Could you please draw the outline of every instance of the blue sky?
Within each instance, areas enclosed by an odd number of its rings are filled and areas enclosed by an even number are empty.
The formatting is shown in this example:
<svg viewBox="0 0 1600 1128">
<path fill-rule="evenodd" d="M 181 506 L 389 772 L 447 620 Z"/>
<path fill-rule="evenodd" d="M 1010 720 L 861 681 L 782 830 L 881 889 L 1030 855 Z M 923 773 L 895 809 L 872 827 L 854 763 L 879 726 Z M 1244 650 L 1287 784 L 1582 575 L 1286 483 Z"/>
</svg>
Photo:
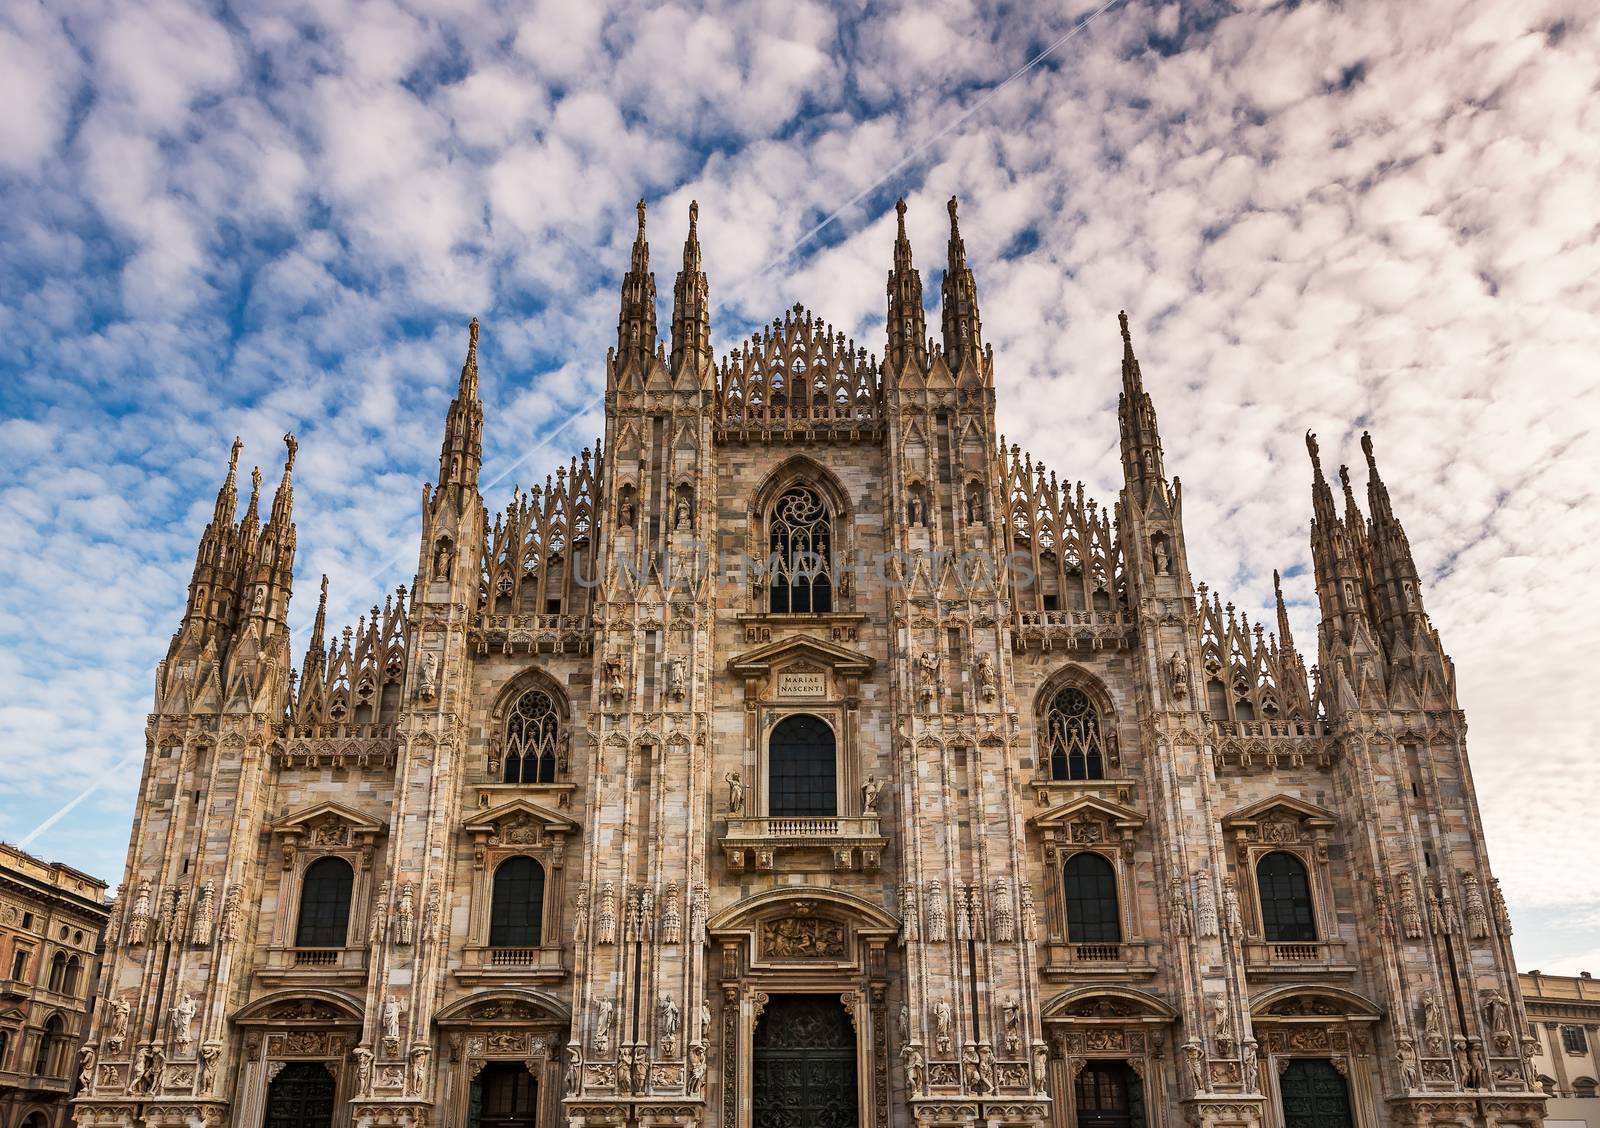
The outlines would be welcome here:
<svg viewBox="0 0 1600 1128">
<path fill-rule="evenodd" d="M 638 197 L 648 197 L 657 285 L 669 295 L 691 197 L 699 200 L 718 351 L 799 301 L 878 352 L 896 195 L 910 200 L 908 224 L 930 298 L 944 257 L 946 197 L 959 194 L 1009 437 L 1105 501 L 1116 488 L 1117 309 L 1127 308 L 1164 429 L 1168 470 L 1183 477 L 1192 569 L 1255 618 L 1267 610 L 1273 567 L 1285 569 L 1301 647 L 1313 648 L 1304 431 L 1317 430 L 1326 461 L 1362 466 L 1356 439 L 1368 427 L 1427 581 L 1427 604 L 1457 665 L 1485 822 L 1526 968 L 1600 970 L 1600 869 L 1591 862 L 1599 777 L 1591 654 L 1600 632 L 1600 522 L 1596 509 L 1600 267 L 1592 203 L 1600 174 L 1600 17 L 1581 0 L 1322 3 L 1113 3 L 1071 35 L 1101 4 L 759 2 L 709 6 L 259 0 L 227 9 L 182 0 L 18 0 L 0 16 L 0 578 L 0 836 L 119 881 L 155 664 L 178 620 L 195 545 L 236 432 L 272 481 L 286 429 L 299 435 L 297 656 L 321 571 L 331 575 L 333 617 L 352 622 L 413 569 L 420 484 L 431 476 L 470 316 L 482 317 L 489 506 L 498 507 L 600 432 L 597 399 Z"/>
</svg>

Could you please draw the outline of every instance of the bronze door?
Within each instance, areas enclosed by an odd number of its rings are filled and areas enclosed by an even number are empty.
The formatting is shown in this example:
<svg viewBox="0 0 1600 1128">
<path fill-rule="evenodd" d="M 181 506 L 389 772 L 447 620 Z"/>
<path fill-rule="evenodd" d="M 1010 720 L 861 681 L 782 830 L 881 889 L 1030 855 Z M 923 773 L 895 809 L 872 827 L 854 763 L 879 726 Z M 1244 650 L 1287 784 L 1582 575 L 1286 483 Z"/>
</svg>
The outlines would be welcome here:
<svg viewBox="0 0 1600 1128">
<path fill-rule="evenodd" d="M 857 1128 L 856 1039 L 848 1015 L 836 996 L 772 996 L 765 1009 L 755 1031 L 753 1128 Z"/>
<path fill-rule="evenodd" d="M 335 1079 L 322 1062 L 293 1062 L 283 1066 L 268 1088 L 265 1128 L 330 1128 L 334 1111 Z"/>
<path fill-rule="evenodd" d="M 1281 1075 L 1280 1088 L 1286 1128 L 1354 1128 L 1345 1079 L 1328 1060 L 1294 1059 Z"/>
</svg>

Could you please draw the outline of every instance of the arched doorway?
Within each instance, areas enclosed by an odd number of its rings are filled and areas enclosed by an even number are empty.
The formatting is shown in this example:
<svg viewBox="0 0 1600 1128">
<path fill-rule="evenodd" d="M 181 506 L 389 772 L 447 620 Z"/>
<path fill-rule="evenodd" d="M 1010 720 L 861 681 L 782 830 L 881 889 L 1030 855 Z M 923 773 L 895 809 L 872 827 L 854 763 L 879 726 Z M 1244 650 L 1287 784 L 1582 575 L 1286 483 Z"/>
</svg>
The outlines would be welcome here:
<svg viewBox="0 0 1600 1128">
<path fill-rule="evenodd" d="M 1286 1128 L 1353 1128 L 1348 1089 L 1344 1076 L 1328 1060 L 1296 1058 L 1290 1061 L 1280 1078 L 1280 1091 Z"/>
<path fill-rule="evenodd" d="M 1074 1080 L 1074 1101 L 1078 1128 L 1145 1128 L 1144 1102 L 1140 1078 L 1125 1061 L 1094 1061 L 1086 1064 Z"/>
<path fill-rule="evenodd" d="M 322 1062 L 290 1062 L 283 1066 L 269 1084 L 264 1128 L 330 1128 L 333 1117 L 335 1097 L 335 1078 Z"/>
<path fill-rule="evenodd" d="M 537 1081 L 522 1061 L 495 1061 L 487 1063 L 472 1083 L 467 1124 L 467 1128 L 534 1128 L 537 1122 Z"/>
<path fill-rule="evenodd" d="M 857 1128 L 856 1038 L 847 1012 L 837 996 L 805 995 L 773 995 L 767 1003 L 754 1033 L 753 1128 L 791 1128 L 797 1124 L 812 1128 Z"/>
</svg>

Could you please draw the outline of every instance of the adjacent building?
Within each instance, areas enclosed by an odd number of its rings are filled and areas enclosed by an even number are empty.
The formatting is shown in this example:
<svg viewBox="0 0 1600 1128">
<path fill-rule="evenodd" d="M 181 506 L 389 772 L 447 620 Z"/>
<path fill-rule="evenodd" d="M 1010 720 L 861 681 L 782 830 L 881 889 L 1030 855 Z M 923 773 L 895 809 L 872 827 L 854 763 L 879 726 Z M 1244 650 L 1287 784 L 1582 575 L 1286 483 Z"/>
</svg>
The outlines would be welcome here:
<svg viewBox="0 0 1600 1128">
<path fill-rule="evenodd" d="M 1532 1059 L 1540 1087 L 1551 1097 L 1547 1105 L 1547 1123 L 1565 1128 L 1600 1128 L 1600 986 L 1586 973 L 1576 977 L 1552 975 L 1534 971 L 1519 976 L 1531 1030 L 1538 1043 Z"/>
<path fill-rule="evenodd" d="M 642 204 L 606 371 L 604 442 L 532 485 L 485 498 L 477 322 L 445 422 L 436 480 L 423 487 L 416 579 L 341 632 L 326 624 L 326 587 L 296 679 L 287 624 L 295 557 L 293 440 L 270 502 L 256 471 L 240 517 L 237 443 L 198 550 L 182 620 L 157 674 L 138 809 L 77 1116 L 83 1128 L 633 1128 L 977 1128 L 1533 1128 L 1544 1116 L 1506 914 L 1483 841 L 1453 667 L 1425 609 L 1421 577 L 1368 438 L 1365 513 L 1345 467 L 1330 481 L 1309 435 L 1312 555 L 1320 614 L 1314 677 L 1295 642 L 1281 594 L 1273 623 L 1252 623 L 1190 573 L 1185 512 L 1125 317 L 1108 342 L 1105 384 L 1035 405 L 1036 413 L 1083 411 L 1117 385 L 1122 488 L 1102 503 L 1000 437 L 994 420 L 1004 364 L 987 345 L 954 200 L 934 336 L 903 218 L 891 252 L 882 360 L 798 305 L 716 359 L 694 207 L 662 335 Z"/>
<path fill-rule="evenodd" d="M 8 844 L 0 843 L 0 1128 L 63 1128 L 70 1120 L 68 1099 L 76 1089 L 81 1063 L 79 1049 L 87 1032 L 95 994 L 101 937 L 108 918 L 105 883 L 63 864 L 46 862 Z"/>
</svg>

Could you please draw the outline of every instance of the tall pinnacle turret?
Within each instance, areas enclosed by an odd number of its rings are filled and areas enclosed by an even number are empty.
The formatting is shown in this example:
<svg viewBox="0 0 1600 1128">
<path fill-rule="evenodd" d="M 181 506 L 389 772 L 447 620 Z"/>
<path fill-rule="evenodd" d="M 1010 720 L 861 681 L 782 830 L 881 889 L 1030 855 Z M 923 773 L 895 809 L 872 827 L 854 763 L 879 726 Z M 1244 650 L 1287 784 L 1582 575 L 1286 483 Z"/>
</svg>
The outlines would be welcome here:
<svg viewBox="0 0 1600 1128">
<path fill-rule="evenodd" d="M 1361 443 L 1368 467 L 1367 490 L 1371 520 L 1368 548 L 1375 615 L 1386 645 L 1392 652 L 1396 638 L 1413 633 L 1409 629 L 1413 619 L 1425 621 L 1419 573 L 1404 529 L 1394 514 L 1390 497 L 1377 466 L 1370 432 L 1363 432 Z"/>
<path fill-rule="evenodd" d="M 675 282 L 671 335 L 671 369 L 675 377 L 688 368 L 711 365 L 710 321 L 708 285 L 701 261 L 701 250 L 697 232 L 698 202 L 692 200 L 689 210 L 689 229 L 684 243 L 683 264 Z M 714 378 L 707 374 L 708 381 Z"/>
<path fill-rule="evenodd" d="M 646 205 L 642 197 L 637 205 L 638 226 L 632 252 L 631 265 L 622 282 L 618 332 L 617 357 L 619 362 L 631 352 L 645 358 L 654 352 L 657 335 L 656 296 L 655 280 L 649 266 L 649 250 L 646 234 Z"/>
<path fill-rule="evenodd" d="M 1313 517 L 1310 530 L 1312 554 L 1322 615 L 1324 643 L 1336 640 L 1349 645 L 1363 630 L 1370 631 L 1366 594 L 1366 565 L 1361 541 L 1353 537 L 1345 521 L 1337 513 L 1331 488 L 1322 470 L 1319 447 L 1314 433 L 1308 432 L 1305 439 L 1313 469 Z"/>
<path fill-rule="evenodd" d="M 1152 399 L 1143 387 L 1141 370 L 1133 349 L 1127 313 L 1118 312 L 1123 348 L 1121 370 L 1122 385 L 1118 408 L 1121 437 L 1121 449 L 1126 484 L 1133 489 L 1142 504 L 1148 506 L 1152 498 L 1165 492 L 1164 466 L 1158 426 Z"/>
<path fill-rule="evenodd" d="M 482 462 L 483 407 L 479 395 L 479 380 L 476 354 L 479 334 L 479 321 L 474 317 L 469 326 L 469 346 L 459 380 L 457 393 L 448 410 L 441 450 L 438 486 L 441 493 L 451 490 L 467 493 L 476 491 Z"/>
<path fill-rule="evenodd" d="M 981 327 L 975 278 L 967 263 L 964 243 L 960 234 L 957 213 L 958 201 L 953 195 L 948 203 L 950 226 L 947 269 L 942 284 L 942 322 L 945 357 L 952 371 L 959 373 L 969 366 L 979 368 L 983 351 Z"/>
<path fill-rule="evenodd" d="M 897 235 L 894 247 L 894 264 L 888 276 L 887 289 L 887 342 L 885 355 L 889 369 L 896 372 L 909 364 L 919 371 L 927 366 L 926 322 L 920 274 L 914 266 L 905 224 L 906 204 L 902 197 L 896 204 L 897 222 Z"/>
</svg>

